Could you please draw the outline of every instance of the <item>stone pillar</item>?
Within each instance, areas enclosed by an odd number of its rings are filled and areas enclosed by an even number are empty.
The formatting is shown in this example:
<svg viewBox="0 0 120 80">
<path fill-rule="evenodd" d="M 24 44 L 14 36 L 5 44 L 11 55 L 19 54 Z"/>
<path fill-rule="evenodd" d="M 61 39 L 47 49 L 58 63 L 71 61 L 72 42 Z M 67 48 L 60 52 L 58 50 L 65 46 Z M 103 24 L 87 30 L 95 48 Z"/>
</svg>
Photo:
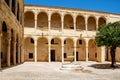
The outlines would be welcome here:
<svg viewBox="0 0 120 80">
<path fill-rule="evenodd" d="M 50 32 L 51 26 L 51 13 L 49 13 L 48 18 L 48 29 Z"/>
<path fill-rule="evenodd" d="M 62 12 L 61 20 L 61 24 L 62 28 L 61 26 L 63 32 L 64 26 L 64 14 Z"/>
<path fill-rule="evenodd" d="M 99 17 L 96 17 L 96 30 L 97 30 L 99 26 L 98 25 L 98 21 Z"/>
<path fill-rule="evenodd" d="M 88 62 L 88 39 L 86 39 L 86 62 Z"/>
<path fill-rule="evenodd" d="M 34 43 L 35 53 L 35 62 L 37 62 L 37 39 L 35 39 L 35 45 Z"/>
<path fill-rule="evenodd" d="M 76 41 L 74 41 L 74 62 L 76 62 Z"/>
<path fill-rule="evenodd" d="M 8 28 L 7 35 L 7 44 L 8 42 L 7 49 L 7 66 L 9 67 L 11 65 L 10 62 L 10 51 L 11 39 L 11 32 Z"/>
<path fill-rule="evenodd" d="M 76 17 L 75 13 L 73 19 L 74 27 L 74 31 L 76 31 Z"/>
<path fill-rule="evenodd" d="M 34 21 L 35 25 L 35 32 L 37 29 L 37 13 L 36 11 L 34 15 L 36 16 L 34 17 L 35 23 Z"/>
<path fill-rule="evenodd" d="M 19 39 L 18 44 L 18 62 L 20 65 L 20 60 L 21 56 L 20 51 L 20 46 L 21 46 L 19 41 L 20 41 Z"/>
<path fill-rule="evenodd" d="M 48 59 L 50 63 L 51 61 L 51 41 L 49 39 L 48 42 L 49 40 L 48 45 L 48 57 L 49 55 Z"/>
<path fill-rule="evenodd" d="M 86 14 L 85 19 L 85 26 L 87 32 L 88 30 L 88 24 L 87 26 L 88 22 L 88 16 Z"/>
<path fill-rule="evenodd" d="M 61 50 L 62 48 L 62 64 L 64 61 L 64 40 L 62 40 L 61 45 L 62 45 Z"/>
<path fill-rule="evenodd" d="M 23 48 L 23 44 L 22 42 L 21 49 L 21 63 L 25 62 L 24 61 L 24 55 Z"/>
<path fill-rule="evenodd" d="M 13 64 L 16 65 L 16 34 L 14 34 L 14 39 L 13 43 L 14 41 L 13 48 L 14 48 L 13 51 L 14 49 L 13 54 Z"/>
<path fill-rule="evenodd" d="M 104 62 L 105 60 L 105 46 L 101 47 L 101 62 Z"/>
</svg>

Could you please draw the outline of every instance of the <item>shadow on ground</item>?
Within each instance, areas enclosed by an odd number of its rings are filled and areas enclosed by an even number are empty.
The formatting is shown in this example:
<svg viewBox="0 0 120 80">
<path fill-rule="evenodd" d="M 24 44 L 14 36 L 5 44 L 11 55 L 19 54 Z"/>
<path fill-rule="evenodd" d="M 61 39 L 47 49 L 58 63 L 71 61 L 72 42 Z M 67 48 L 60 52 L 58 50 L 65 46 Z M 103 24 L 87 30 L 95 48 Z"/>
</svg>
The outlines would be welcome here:
<svg viewBox="0 0 120 80">
<path fill-rule="evenodd" d="M 111 66 L 111 64 L 93 64 L 88 67 L 92 67 L 98 69 L 113 69 Z M 114 69 L 120 69 L 120 64 L 116 64 Z"/>
</svg>

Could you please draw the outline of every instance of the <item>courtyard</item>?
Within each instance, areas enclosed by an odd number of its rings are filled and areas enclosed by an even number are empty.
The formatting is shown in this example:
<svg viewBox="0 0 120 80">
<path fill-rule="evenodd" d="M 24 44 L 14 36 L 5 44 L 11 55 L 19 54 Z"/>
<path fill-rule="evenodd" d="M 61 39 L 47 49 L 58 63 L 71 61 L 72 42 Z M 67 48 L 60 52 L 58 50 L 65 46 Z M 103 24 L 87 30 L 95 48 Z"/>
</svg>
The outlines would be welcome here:
<svg viewBox="0 0 120 80">
<path fill-rule="evenodd" d="M 62 63 L 60 62 L 50 62 L 52 63 L 44 62 L 27 62 L 23 63 L 23 64 L 8 68 L 4 69 L 0 71 L 0 80 L 120 80 L 120 75 L 119 77 L 120 71 L 120 67 L 119 63 L 117 63 L 118 67 L 116 69 L 112 69 L 108 66 L 110 66 L 110 62 L 99 63 L 95 62 L 76 62 L 79 63 L 83 68 L 83 70 L 78 70 L 78 71 L 76 70 L 72 71 L 60 70 Z"/>
</svg>

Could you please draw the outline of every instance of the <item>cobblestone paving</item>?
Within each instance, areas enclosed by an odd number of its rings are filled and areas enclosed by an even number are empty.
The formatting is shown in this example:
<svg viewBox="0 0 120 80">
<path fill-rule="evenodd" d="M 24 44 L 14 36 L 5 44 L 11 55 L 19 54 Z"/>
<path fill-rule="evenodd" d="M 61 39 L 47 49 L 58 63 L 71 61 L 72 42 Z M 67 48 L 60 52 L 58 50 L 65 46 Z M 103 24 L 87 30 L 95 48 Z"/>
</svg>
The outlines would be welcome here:
<svg viewBox="0 0 120 80">
<path fill-rule="evenodd" d="M 66 71 L 60 70 L 60 68 L 62 64 L 63 63 L 57 62 L 50 62 L 52 63 L 44 62 L 36 62 L 38 63 L 30 62 L 26 62 L 22 64 L 11 68 L 5 69 L 1 71 L 0 72 L 0 80 L 120 80 L 120 69 L 97 69 L 92 67 L 88 67 L 90 66 L 88 65 L 97 64 L 96 62 L 87 62 L 89 63 L 84 62 L 80 62 L 81 66 L 85 68 L 84 69 L 83 71 Z"/>
</svg>

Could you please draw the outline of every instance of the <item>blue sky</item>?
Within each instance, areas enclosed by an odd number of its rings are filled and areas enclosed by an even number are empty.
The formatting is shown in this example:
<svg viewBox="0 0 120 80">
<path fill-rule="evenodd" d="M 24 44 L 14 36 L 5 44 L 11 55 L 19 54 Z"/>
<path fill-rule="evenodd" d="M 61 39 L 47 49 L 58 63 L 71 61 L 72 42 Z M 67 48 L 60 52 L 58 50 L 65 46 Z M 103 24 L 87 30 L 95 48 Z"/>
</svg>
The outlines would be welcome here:
<svg viewBox="0 0 120 80">
<path fill-rule="evenodd" d="M 24 0 L 24 4 L 30 4 L 37 5 L 52 6 L 62 7 L 69 8 L 74 8 L 88 10 L 100 11 L 104 12 L 108 12 L 113 13 L 120 14 L 120 0 Z"/>
</svg>

